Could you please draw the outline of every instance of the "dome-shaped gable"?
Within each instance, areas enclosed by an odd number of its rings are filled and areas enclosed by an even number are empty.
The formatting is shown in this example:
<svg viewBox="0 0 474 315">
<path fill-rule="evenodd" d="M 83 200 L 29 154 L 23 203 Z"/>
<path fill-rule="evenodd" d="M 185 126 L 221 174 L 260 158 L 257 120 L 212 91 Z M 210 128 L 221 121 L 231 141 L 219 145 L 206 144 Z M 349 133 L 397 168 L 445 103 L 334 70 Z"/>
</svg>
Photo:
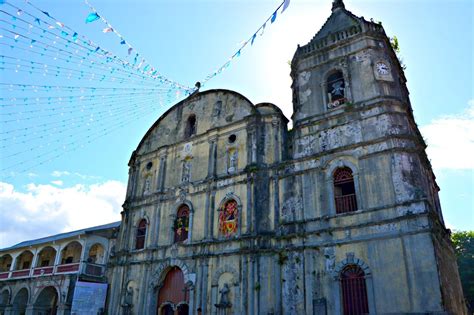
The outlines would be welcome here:
<svg viewBox="0 0 474 315">
<path fill-rule="evenodd" d="M 171 108 L 158 119 L 148 131 L 138 146 L 136 152 L 140 155 L 148 153 L 158 149 L 158 148 L 191 139 L 212 129 L 230 124 L 243 119 L 248 116 L 256 113 L 254 105 L 246 98 L 237 92 L 226 90 L 210 90 L 204 92 L 198 93 L 191 96 L 175 105 Z"/>
</svg>

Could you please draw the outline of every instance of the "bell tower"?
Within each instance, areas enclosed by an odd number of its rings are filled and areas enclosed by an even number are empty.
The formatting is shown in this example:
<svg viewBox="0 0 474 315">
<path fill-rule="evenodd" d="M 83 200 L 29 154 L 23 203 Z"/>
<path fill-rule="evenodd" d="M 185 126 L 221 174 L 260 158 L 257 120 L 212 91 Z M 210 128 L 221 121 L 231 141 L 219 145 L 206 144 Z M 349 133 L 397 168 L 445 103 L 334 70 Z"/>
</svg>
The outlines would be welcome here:
<svg viewBox="0 0 474 315">
<path fill-rule="evenodd" d="M 319 222 L 303 226 L 308 233 L 314 228 L 322 235 L 327 231 L 325 238 L 327 253 L 326 261 L 330 267 L 333 253 L 336 261 L 349 256 L 333 274 L 334 279 L 342 279 L 344 268 L 349 268 L 353 256 L 362 258 L 368 267 L 379 270 L 378 281 L 368 292 L 368 301 L 364 306 L 367 313 L 411 313 L 431 311 L 465 314 L 461 287 L 448 230 L 444 225 L 435 177 L 425 151 L 426 145 L 414 120 L 403 69 L 381 24 L 357 16 L 347 10 L 342 0 L 334 0 L 330 16 L 313 38 L 305 46 L 298 46 L 291 64 L 293 100 L 293 129 L 290 136 L 293 169 L 300 171 L 283 189 L 287 196 L 299 196 L 302 205 L 296 208 L 299 212 L 292 217 L 298 228 L 302 228 L 303 222 Z M 339 297 L 327 298 L 340 291 L 334 290 L 326 294 L 328 309 L 337 315 L 350 306 L 337 304 Z M 405 274 L 411 277 L 402 287 L 393 287 L 393 279 L 385 275 L 382 270 L 387 274 Z M 420 270 L 429 275 L 430 280 L 421 276 Z M 395 290 L 401 296 L 392 299 Z M 391 303 L 398 299 L 404 303 Z"/>
<path fill-rule="evenodd" d="M 326 116 L 338 113 L 345 108 L 365 104 L 370 104 L 387 98 L 396 99 L 408 104 L 403 70 L 381 25 L 356 16 L 346 9 L 342 0 L 335 0 L 332 6 L 332 13 L 321 29 L 312 39 L 309 43 L 298 48 L 292 61 L 293 97 L 294 114 L 293 121 L 295 126 L 307 123 L 322 116 Z"/>
</svg>

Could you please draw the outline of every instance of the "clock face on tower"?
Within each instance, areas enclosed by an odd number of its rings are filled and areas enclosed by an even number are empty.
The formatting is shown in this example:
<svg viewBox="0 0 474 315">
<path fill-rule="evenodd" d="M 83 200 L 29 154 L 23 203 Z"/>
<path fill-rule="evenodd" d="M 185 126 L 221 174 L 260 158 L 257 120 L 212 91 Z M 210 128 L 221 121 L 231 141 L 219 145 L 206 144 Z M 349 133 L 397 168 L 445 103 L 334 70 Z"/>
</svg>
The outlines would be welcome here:
<svg viewBox="0 0 474 315">
<path fill-rule="evenodd" d="M 390 70 L 388 65 L 383 62 L 377 62 L 376 65 L 376 70 L 378 74 L 383 75 L 388 75 Z"/>
</svg>

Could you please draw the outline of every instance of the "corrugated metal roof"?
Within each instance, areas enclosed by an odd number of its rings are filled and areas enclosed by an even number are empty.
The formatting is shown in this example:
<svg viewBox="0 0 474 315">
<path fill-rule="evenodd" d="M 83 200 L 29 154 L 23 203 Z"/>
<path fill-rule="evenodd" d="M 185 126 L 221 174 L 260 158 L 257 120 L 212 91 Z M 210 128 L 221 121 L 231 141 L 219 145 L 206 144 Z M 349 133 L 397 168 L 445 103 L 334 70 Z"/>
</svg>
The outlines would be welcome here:
<svg viewBox="0 0 474 315">
<path fill-rule="evenodd" d="M 96 231 L 104 230 L 114 228 L 119 228 L 121 221 L 116 221 L 118 222 L 113 222 L 108 224 L 92 227 L 74 231 L 63 233 L 58 234 L 51 236 L 46 237 L 22 242 L 7 248 L 0 249 L 0 252 L 13 250 L 14 249 L 47 243 L 68 238 L 74 237 L 79 235 L 88 233 Z"/>
</svg>

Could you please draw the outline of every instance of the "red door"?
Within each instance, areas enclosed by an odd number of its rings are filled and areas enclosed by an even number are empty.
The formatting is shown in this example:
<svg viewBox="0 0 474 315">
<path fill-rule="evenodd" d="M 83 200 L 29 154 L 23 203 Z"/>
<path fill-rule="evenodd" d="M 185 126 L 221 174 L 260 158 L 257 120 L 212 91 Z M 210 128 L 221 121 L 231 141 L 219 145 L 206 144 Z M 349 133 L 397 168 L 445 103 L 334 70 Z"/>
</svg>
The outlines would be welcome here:
<svg viewBox="0 0 474 315">
<path fill-rule="evenodd" d="M 188 308 L 187 306 L 189 299 L 185 286 L 183 273 L 180 268 L 174 267 L 170 270 L 169 270 L 164 280 L 163 286 L 160 288 L 158 298 L 158 315 L 169 315 L 173 314 L 186 315 L 188 314 Z"/>
</svg>

